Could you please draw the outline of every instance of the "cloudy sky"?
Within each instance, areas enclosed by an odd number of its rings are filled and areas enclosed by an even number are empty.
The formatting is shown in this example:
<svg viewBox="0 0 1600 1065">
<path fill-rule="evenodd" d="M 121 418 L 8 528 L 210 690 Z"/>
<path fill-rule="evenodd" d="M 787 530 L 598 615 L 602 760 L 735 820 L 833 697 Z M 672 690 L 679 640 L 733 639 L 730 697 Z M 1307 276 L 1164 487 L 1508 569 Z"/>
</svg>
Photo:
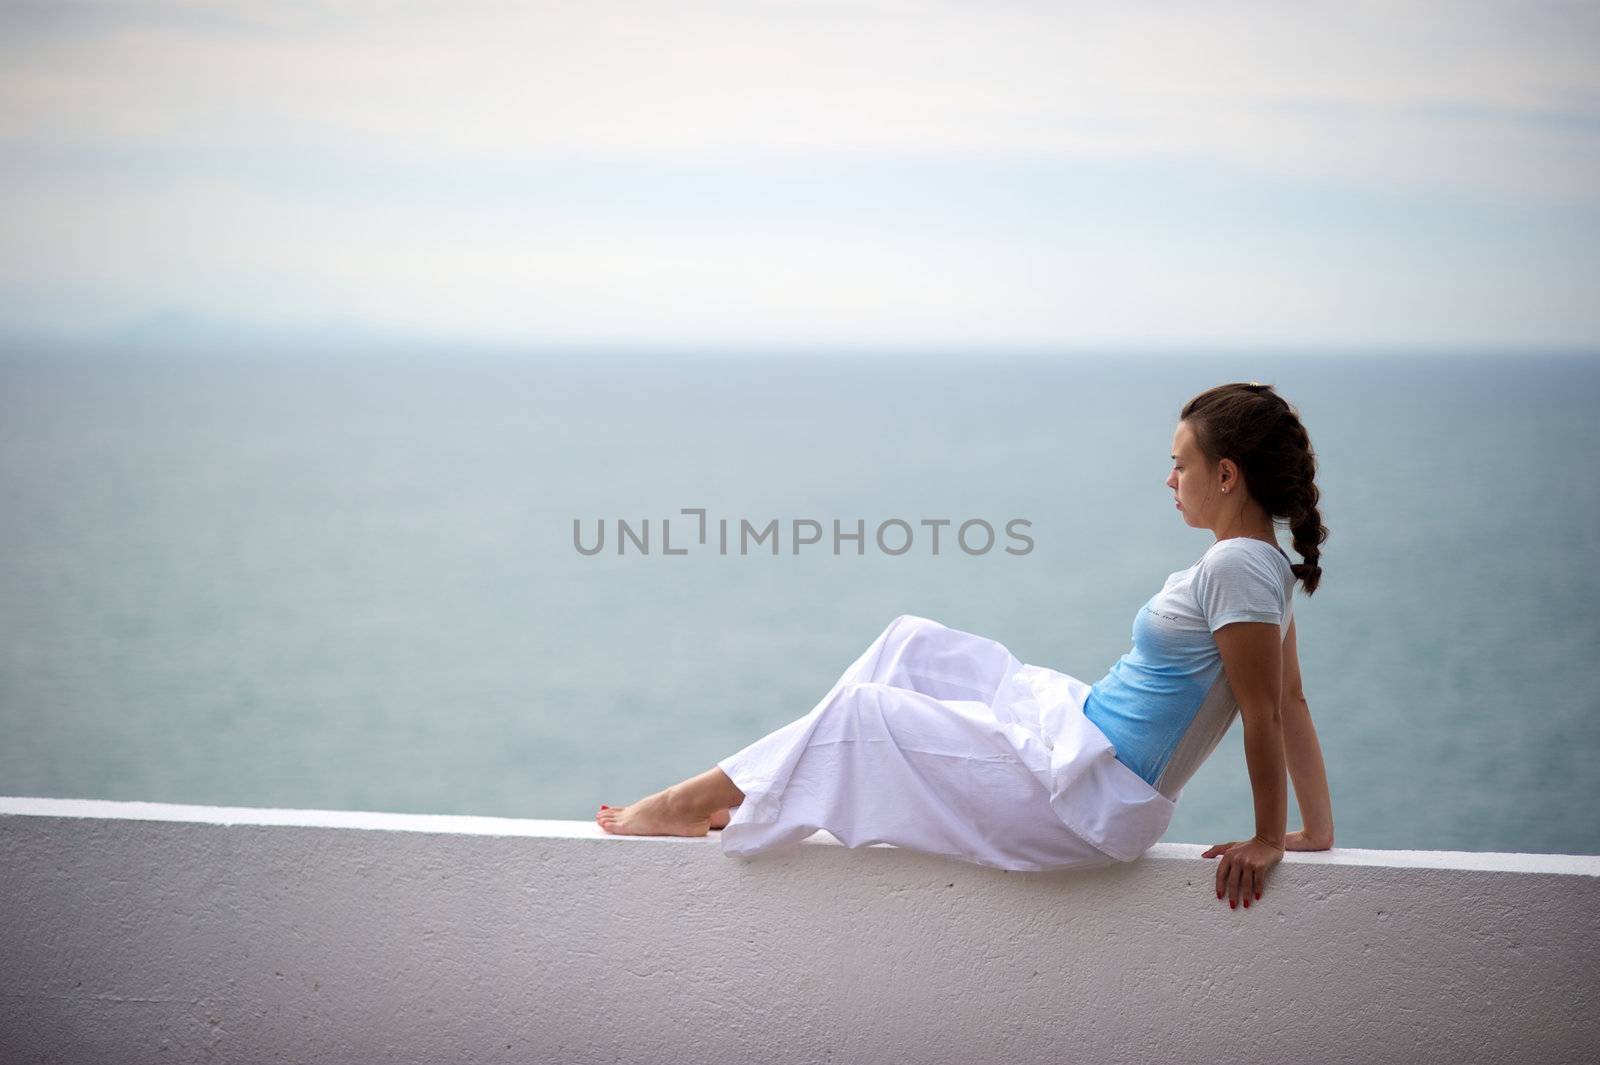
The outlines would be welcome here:
<svg viewBox="0 0 1600 1065">
<path fill-rule="evenodd" d="M 1319 347 L 1600 347 L 1600 5 L 1589 3 L 1137 3 L 586 0 L 568 3 L 0 2 L 0 334 L 71 339 L 340 334 L 502 344 L 1071 347 L 1265 344 Z"/>
</svg>

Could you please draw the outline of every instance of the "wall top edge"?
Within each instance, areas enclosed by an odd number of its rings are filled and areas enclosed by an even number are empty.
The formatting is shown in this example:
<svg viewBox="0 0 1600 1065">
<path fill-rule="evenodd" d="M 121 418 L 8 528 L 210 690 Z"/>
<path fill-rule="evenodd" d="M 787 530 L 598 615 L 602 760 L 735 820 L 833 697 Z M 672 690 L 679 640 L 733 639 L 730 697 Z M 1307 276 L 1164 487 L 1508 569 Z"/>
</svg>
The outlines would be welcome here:
<svg viewBox="0 0 1600 1065">
<path fill-rule="evenodd" d="M 594 840 L 620 844 L 715 846 L 717 837 L 626 837 L 609 835 L 591 821 L 529 819 L 468 815 L 450 815 L 192 805 L 149 802 L 0 796 L 0 816 L 183 822 L 222 826 L 262 826 L 359 829 L 425 833 Z M 1527 853 L 1336 848 L 1325 852 L 1289 852 L 1283 860 L 1298 863 L 1558 874 L 1600 877 L 1600 856 Z M 1208 845 L 1161 842 L 1147 852 L 1140 861 L 1197 860 Z M 824 832 L 807 841 L 811 845 L 841 845 Z"/>
</svg>

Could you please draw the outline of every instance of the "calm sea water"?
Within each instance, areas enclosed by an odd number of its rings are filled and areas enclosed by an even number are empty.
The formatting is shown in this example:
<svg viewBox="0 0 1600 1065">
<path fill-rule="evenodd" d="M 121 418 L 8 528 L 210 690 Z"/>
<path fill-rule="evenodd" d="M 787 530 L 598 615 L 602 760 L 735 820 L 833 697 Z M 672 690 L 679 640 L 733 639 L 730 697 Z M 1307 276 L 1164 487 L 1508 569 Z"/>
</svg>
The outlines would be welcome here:
<svg viewBox="0 0 1600 1065">
<path fill-rule="evenodd" d="M 1600 394 L 1600 361 L 1549 357 L 1223 357 L 424 357 L 20 359 L 0 365 L 0 794 L 581 819 L 684 777 L 808 710 L 893 615 L 912 612 L 1003 641 L 1021 658 L 1094 681 L 1127 649 L 1137 607 L 1211 543 L 1182 522 L 1164 485 L 1176 412 L 1190 395 L 1221 380 L 1271 380 L 1301 411 L 1321 459 L 1324 587 L 1296 604 L 1303 674 L 1330 775 L 1340 845 L 1600 854 L 1600 482 L 1592 420 Z M 1238 724 L 1188 787 L 1167 840 L 1207 843 L 1250 836 L 1255 826 Z M 739 521 L 779 523 L 782 552 L 737 553 Z M 955 548 L 954 529 L 969 518 L 989 521 L 1001 538 L 985 555 Z M 909 522 L 918 539 L 898 558 L 878 550 L 872 530 L 892 517 Z M 651 554 L 615 553 L 616 519 L 651 525 Z M 833 520 L 867 524 L 865 555 L 831 553 Z M 788 529 L 793 518 L 816 519 L 831 539 L 792 555 Z M 590 537 L 604 518 L 608 549 L 590 558 L 573 548 L 575 518 Z M 1025 519 L 1032 552 L 1008 555 L 1004 524 Z M 704 547 L 680 510 L 700 506 L 713 523 Z M 921 520 L 949 520 L 935 557 Z M 717 551 L 719 517 L 736 535 L 728 555 Z M 672 521 L 674 556 L 661 554 L 661 519 Z"/>
</svg>

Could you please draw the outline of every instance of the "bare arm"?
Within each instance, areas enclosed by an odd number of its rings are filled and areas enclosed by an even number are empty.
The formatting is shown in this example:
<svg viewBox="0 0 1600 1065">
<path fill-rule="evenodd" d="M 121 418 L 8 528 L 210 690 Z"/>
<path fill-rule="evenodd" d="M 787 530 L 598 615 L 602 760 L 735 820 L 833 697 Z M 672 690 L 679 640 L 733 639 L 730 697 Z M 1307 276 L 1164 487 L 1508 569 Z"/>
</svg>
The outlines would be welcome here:
<svg viewBox="0 0 1600 1065">
<path fill-rule="evenodd" d="M 1244 724 L 1244 748 L 1254 800 L 1256 833 L 1249 841 L 1214 845 L 1202 857 L 1221 856 L 1215 880 L 1218 899 L 1227 897 L 1231 908 L 1260 898 L 1268 870 L 1282 859 L 1289 842 L 1286 831 L 1288 781 L 1285 776 L 1286 761 L 1281 706 L 1283 661 L 1278 623 L 1239 621 L 1222 626 L 1214 632 L 1230 687 L 1239 703 Z"/>
<path fill-rule="evenodd" d="M 1323 757 L 1302 686 L 1297 653 L 1295 624 L 1292 618 L 1283 645 L 1283 687 L 1280 713 L 1283 731 L 1284 756 L 1300 810 L 1305 840 L 1314 849 L 1327 849 L 1333 847 L 1334 833 L 1330 796 Z"/>
<path fill-rule="evenodd" d="M 1215 637 L 1230 687 L 1239 702 L 1243 721 L 1245 754 L 1254 800 L 1257 840 L 1281 850 L 1285 845 L 1288 783 L 1285 777 L 1286 751 L 1283 716 L 1280 712 L 1283 687 L 1283 660 L 1277 624 L 1261 622 L 1234 622 L 1216 630 Z"/>
</svg>

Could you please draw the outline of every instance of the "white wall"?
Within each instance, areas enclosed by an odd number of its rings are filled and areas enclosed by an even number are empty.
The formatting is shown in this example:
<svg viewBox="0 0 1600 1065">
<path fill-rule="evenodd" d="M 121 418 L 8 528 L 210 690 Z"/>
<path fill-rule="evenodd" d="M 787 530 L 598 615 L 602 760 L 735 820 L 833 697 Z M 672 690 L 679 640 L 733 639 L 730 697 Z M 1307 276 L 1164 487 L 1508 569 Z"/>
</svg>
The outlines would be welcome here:
<svg viewBox="0 0 1600 1065">
<path fill-rule="evenodd" d="M 1214 864 L 1194 845 L 1162 844 L 1135 863 L 1071 874 L 1008 873 L 882 846 L 850 851 L 821 833 L 794 851 L 745 861 L 722 856 L 714 836 L 702 839 L 613 838 L 587 823 L 0 798 L 0 1062 L 814 1062 L 1478 1062 L 1591 1062 L 1600 1040 L 1596 987 L 1600 956 L 1600 857 L 1346 850 L 1286 856 L 1261 903 L 1233 911 L 1214 897 Z"/>
</svg>

